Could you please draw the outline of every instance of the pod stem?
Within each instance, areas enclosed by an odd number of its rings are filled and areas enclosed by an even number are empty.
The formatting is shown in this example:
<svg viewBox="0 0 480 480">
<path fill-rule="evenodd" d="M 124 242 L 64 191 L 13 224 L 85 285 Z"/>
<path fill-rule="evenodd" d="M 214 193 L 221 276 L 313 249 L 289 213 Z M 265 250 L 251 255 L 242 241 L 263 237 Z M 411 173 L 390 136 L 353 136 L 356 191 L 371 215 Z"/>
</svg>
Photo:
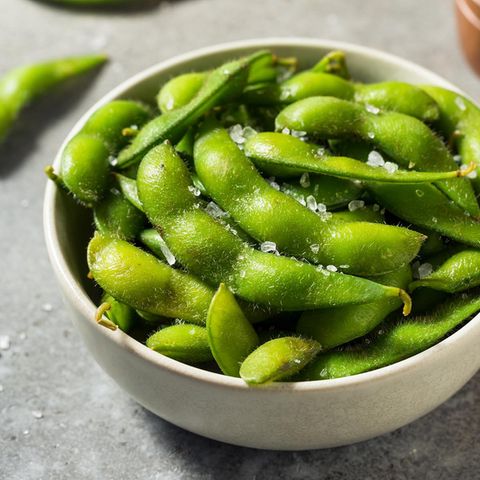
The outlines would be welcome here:
<svg viewBox="0 0 480 480">
<path fill-rule="evenodd" d="M 111 309 L 111 304 L 107 302 L 103 302 L 97 309 L 95 317 L 97 324 L 101 325 L 113 331 L 117 330 L 117 328 L 118 328 L 116 324 L 110 320 L 104 317 L 104 313 L 109 310 Z"/>
<path fill-rule="evenodd" d="M 399 289 L 399 296 L 403 303 L 403 308 L 402 312 L 404 316 L 406 316 L 410 314 L 412 307 L 412 301 L 410 296 L 405 290 L 401 289 Z"/>
<path fill-rule="evenodd" d="M 462 166 L 465 168 L 459 168 L 461 169 L 457 170 L 457 176 L 460 177 L 464 177 L 473 172 L 477 167 L 476 163 L 472 161 L 467 165 Z"/>
<path fill-rule="evenodd" d="M 55 173 L 53 165 L 49 165 L 44 168 L 44 172 L 48 178 L 58 185 L 58 186 L 63 187 L 63 184 L 59 176 Z"/>
</svg>

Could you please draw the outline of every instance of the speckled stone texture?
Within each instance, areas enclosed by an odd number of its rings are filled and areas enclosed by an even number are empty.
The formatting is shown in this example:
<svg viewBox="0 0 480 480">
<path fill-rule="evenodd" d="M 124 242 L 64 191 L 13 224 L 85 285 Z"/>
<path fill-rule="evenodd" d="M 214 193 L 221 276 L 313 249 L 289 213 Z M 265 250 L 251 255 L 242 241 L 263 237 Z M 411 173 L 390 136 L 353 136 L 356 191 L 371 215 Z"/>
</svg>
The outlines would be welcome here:
<svg viewBox="0 0 480 480">
<path fill-rule="evenodd" d="M 185 432 L 156 417 L 135 403 L 96 365 L 76 334 L 64 307 L 44 247 L 41 213 L 44 185 L 43 167 L 51 161 L 61 142 L 78 117 L 103 94 L 128 77 L 155 62 L 198 47 L 238 39 L 283 35 L 318 37 L 354 42 L 374 47 L 408 58 L 446 77 L 475 97 L 480 93 L 480 80 L 474 77 L 460 55 L 455 31 L 453 3 L 445 0 L 355 0 L 191 0 L 151 3 L 141 10 L 96 13 L 58 8 L 30 0 L 1 0 L 0 21 L 0 73 L 21 63 L 99 50 L 108 52 L 113 60 L 102 72 L 59 90 L 30 107 L 0 150 L 0 336 L 9 336 L 10 348 L 0 351 L 0 480 L 76 479 L 290 479 L 480 479 L 480 378 L 479 374 L 452 399 L 422 419 L 391 434 L 350 447 L 297 453 L 257 451 L 225 445 Z"/>
</svg>

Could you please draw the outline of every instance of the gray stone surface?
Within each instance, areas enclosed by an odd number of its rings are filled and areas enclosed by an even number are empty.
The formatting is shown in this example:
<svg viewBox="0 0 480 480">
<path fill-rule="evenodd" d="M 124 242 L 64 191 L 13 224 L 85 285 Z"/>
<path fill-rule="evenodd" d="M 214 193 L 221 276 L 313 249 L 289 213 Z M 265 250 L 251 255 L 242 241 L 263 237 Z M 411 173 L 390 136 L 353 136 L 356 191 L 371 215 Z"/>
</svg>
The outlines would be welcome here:
<svg viewBox="0 0 480 480">
<path fill-rule="evenodd" d="M 376 47 L 410 59 L 440 73 L 476 97 L 480 92 L 480 83 L 467 68 L 458 49 L 452 4 L 443 0 L 362 1 L 328 0 L 190 0 L 154 3 L 139 11 L 90 13 L 67 10 L 27 0 L 2 0 L 0 19 L 0 73 L 23 62 L 99 50 L 107 51 L 114 60 L 97 76 L 58 91 L 29 108 L 0 151 L 0 335 L 9 335 L 11 343 L 9 350 L 0 350 L 0 478 L 11 480 L 55 479 L 167 479 L 262 478 L 295 479 L 306 478 L 329 479 L 479 479 L 480 379 L 479 374 L 445 405 L 418 421 L 389 435 L 349 447 L 298 453 L 257 451 L 225 445 L 187 433 L 150 414 L 130 399 L 96 365 L 71 325 L 46 256 L 41 221 L 42 197 L 45 184 L 42 168 L 49 163 L 72 124 L 95 100 L 124 79 L 155 62 L 198 47 L 236 39 L 282 35 L 318 37 L 349 41 Z M 44 418 L 34 418 L 38 410 Z"/>
</svg>

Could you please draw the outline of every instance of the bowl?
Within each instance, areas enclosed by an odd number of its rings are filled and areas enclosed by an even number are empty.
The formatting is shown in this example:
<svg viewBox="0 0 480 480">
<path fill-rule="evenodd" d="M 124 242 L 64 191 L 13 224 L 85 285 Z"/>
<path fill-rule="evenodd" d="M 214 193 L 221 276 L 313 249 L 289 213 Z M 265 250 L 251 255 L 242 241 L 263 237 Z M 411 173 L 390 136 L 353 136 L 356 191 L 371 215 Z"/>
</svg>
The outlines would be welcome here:
<svg viewBox="0 0 480 480">
<path fill-rule="evenodd" d="M 370 372 L 339 379 L 293 383 L 276 383 L 259 387 L 249 387 L 240 379 L 221 375 L 183 364 L 152 351 L 120 330 L 113 332 L 96 324 L 94 317 L 96 308 L 86 275 L 86 244 L 92 232 L 91 214 L 76 204 L 50 181 L 46 188 L 44 204 L 44 230 L 49 257 L 76 326 L 98 364 L 132 397 L 147 409 L 173 424 L 195 433 L 231 444 L 262 449 L 299 450 L 341 446 L 368 439 L 396 429 L 426 414 L 446 400 L 464 385 L 480 367 L 480 315 L 476 317 L 456 332 L 430 349 L 393 365 Z M 69 139 L 79 130 L 94 111 L 109 101 L 119 98 L 151 99 L 161 85 L 172 76 L 187 71 L 208 69 L 222 62 L 267 47 L 282 56 L 296 55 L 304 66 L 313 64 L 328 51 L 340 49 L 346 52 L 349 66 L 355 78 L 368 82 L 390 79 L 433 84 L 455 89 L 450 83 L 433 73 L 410 62 L 382 52 L 359 46 L 325 40 L 276 38 L 236 42 L 202 49 L 160 63 L 136 75 L 111 91 L 93 106 L 76 124 L 61 147 L 55 161 L 58 168 L 62 151 Z"/>
</svg>

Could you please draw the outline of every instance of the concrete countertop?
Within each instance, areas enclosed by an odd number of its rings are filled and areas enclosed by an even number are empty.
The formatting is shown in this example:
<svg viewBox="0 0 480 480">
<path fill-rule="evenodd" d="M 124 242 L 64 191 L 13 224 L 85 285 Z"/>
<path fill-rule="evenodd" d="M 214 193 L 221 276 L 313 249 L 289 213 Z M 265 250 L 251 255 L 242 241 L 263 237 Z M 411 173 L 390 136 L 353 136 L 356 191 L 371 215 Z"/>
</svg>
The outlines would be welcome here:
<svg viewBox="0 0 480 480">
<path fill-rule="evenodd" d="M 75 122 L 92 103 L 118 83 L 151 64 L 198 47 L 239 39 L 272 36 L 306 36 L 348 41 L 382 49 L 417 62 L 446 77 L 477 99 L 480 92 L 480 81 L 469 70 L 460 53 L 455 30 L 453 3 L 442 0 L 353 1 L 339 0 L 212 0 L 154 1 L 140 10 L 95 13 L 58 8 L 31 0 L 2 0 L 0 19 L 0 73 L 23 63 L 99 50 L 108 52 L 113 60 L 98 74 L 40 100 L 23 115 L 7 141 L 0 148 L 0 335 L 9 337 L 10 345 L 0 351 L 0 480 L 76 479 L 268 479 L 478 479 L 480 470 L 480 377 L 478 373 L 457 395 L 427 416 L 391 434 L 353 446 L 327 450 L 295 453 L 258 451 L 230 446 L 193 435 L 161 420 L 135 403 L 97 366 L 73 329 L 47 258 L 43 238 L 41 211 L 45 179 L 41 169 L 52 160 L 62 140 Z"/>
</svg>

